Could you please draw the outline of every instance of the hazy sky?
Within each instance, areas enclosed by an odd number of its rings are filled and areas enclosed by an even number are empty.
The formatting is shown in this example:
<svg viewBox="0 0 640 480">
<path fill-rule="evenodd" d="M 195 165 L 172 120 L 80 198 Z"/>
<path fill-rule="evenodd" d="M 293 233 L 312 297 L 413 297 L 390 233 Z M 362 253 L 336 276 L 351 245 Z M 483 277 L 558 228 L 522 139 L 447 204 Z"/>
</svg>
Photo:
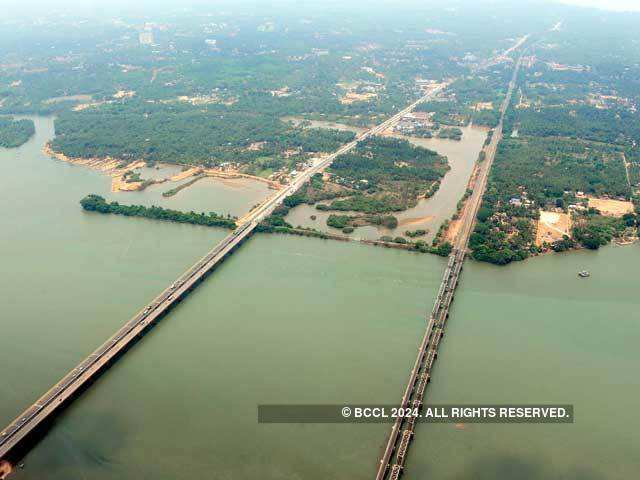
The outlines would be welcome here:
<svg viewBox="0 0 640 480">
<path fill-rule="evenodd" d="M 220 3 L 236 3 L 223 0 L 188 0 L 184 1 L 176 0 L 160 0 L 156 2 L 152 0 L 129 1 L 125 0 L 60 0 L 53 2 L 50 0 L 2 0 L 1 3 L 11 7 L 23 5 L 36 5 L 42 8 L 51 7 L 56 4 L 61 5 L 75 5 L 81 8 L 96 8 L 105 7 L 111 4 L 119 4 L 128 5 L 139 3 L 145 3 L 151 5 L 155 3 L 179 5 L 185 3 L 189 4 L 196 3 L 214 6 Z M 547 0 L 566 4 L 615 10 L 640 10 L 640 0 Z M 238 0 L 237 3 L 244 4 L 268 4 L 273 3 L 269 0 Z M 322 4 L 322 0 L 301 0 L 298 2 L 303 8 L 305 3 L 318 3 Z M 367 0 L 342 0 L 346 3 L 367 3 Z M 411 0 L 396 0 L 402 3 L 411 3 Z M 515 4 L 519 3 L 523 0 L 510 0 Z M 441 3 L 434 0 L 427 0 L 426 2 Z"/>
<path fill-rule="evenodd" d="M 560 0 L 561 2 L 566 4 L 590 7 L 595 7 L 603 9 L 622 11 L 640 11 L 640 0 Z"/>
<path fill-rule="evenodd" d="M 283 4 L 295 5 L 296 9 L 302 10 L 311 5 L 320 6 L 335 3 L 354 6 L 359 5 L 400 5 L 408 7 L 417 3 L 423 6 L 428 4 L 443 5 L 442 0 L 0 0 L 0 17 L 16 15 L 22 17 L 30 17 L 34 15 L 45 15 L 50 12 L 54 11 L 80 14 L 102 12 L 109 14 L 120 11 L 157 12 L 169 7 L 183 7 L 197 5 L 213 8 L 225 6 L 250 5 L 257 7 L 267 7 L 280 8 Z M 545 1 L 620 11 L 640 11 L 640 0 L 479 0 L 452 0 L 452 5 L 466 2 L 494 4 L 506 3 L 514 5 L 520 5 L 524 3 Z"/>
</svg>

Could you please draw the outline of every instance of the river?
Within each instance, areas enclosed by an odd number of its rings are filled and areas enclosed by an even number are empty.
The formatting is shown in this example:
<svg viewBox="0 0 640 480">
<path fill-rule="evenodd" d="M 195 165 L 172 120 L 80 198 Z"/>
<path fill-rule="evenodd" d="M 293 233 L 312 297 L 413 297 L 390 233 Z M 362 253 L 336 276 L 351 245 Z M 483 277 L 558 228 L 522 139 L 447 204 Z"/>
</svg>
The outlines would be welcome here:
<svg viewBox="0 0 640 480">
<path fill-rule="evenodd" d="M 464 134 L 460 142 L 451 139 L 408 137 L 399 135 L 395 137 L 406 139 L 415 145 L 427 148 L 447 157 L 451 168 L 442 180 L 441 185 L 432 197 L 419 200 L 416 206 L 405 211 L 394 213 L 399 222 L 397 228 L 389 229 L 382 226 L 367 226 L 358 228 L 348 236 L 371 240 L 375 240 L 384 235 L 393 236 L 404 236 L 405 231 L 423 229 L 429 233 L 423 238 L 429 241 L 435 236 L 441 224 L 455 213 L 457 204 L 465 192 L 476 160 L 482 147 L 487 134 L 487 129 L 473 126 L 460 127 Z M 341 230 L 326 226 L 326 221 L 330 214 L 357 214 L 357 212 L 341 212 L 319 211 L 314 206 L 305 204 L 293 208 L 285 219 L 294 226 L 309 227 L 328 232 L 342 234 Z M 351 131 L 357 134 L 364 132 L 364 129 L 327 121 L 310 121 L 309 126 L 313 128 L 327 128 Z M 284 120 L 295 121 L 295 117 L 285 117 Z"/>
<path fill-rule="evenodd" d="M 640 247 L 605 247 L 598 252 L 584 251 L 561 255 L 550 255 L 502 268 L 467 261 L 431 387 L 429 400 L 434 403 L 522 403 L 574 404 L 575 423 L 571 425 L 467 425 L 462 431 L 449 425 L 420 425 L 409 461 L 416 478 L 492 480 L 497 479 L 609 479 L 636 478 L 640 468 L 637 439 L 640 423 L 637 401 L 640 396 L 640 384 L 637 380 L 638 351 L 637 340 L 640 335 L 640 300 L 635 279 L 640 265 Z M 592 273 L 590 279 L 579 279 L 575 273 L 585 267 Z"/>
<path fill-rule="evenodd" d="M 258 425 L 255 406 L 262 403 L 395 403 L 400 397 L 445 264 L 441 258 L 355 244 L 277 235 L 256 235 L 60 416 L 50 432 L 27 457 L 16 479 L 179 479 L 212 478 L 318 480 L 372 478 L 388 425 Z M 428 397 L 432 402 L 555 402 L 576 404 L 576 425 L 532 426 L 471 425 L 462 430 L 450 425 L 420 425 L 406 471 L 413 478 L 489 479 L 632 478 L 640 467 L 633 444 L 640 421 L 633 409 L 640 392 L 636 378 L 639 299 L 634 281 L 640 261 L 640 248 L 631 246 L 543 257 L 503 268 L 467 262 Z M 7 423 L 227 232 L 223 230 L 82 212 L 77 201 L 88 192 L 108 194 L 109 178 L 89 169 L 52 160 L 39 151 L 52 132 L 52 120 L 39 118 L 36 137 L 18 149 L 0 151 L 0 250 L 3 254 L 0 296 L 2 315 L 0 422 Z M 202 209 L 214 211 L 223 199 L 210 199 L 205 194 Z M 593 277 L 580 281 L 575 273 L 586 267 Z"/>
</svg>

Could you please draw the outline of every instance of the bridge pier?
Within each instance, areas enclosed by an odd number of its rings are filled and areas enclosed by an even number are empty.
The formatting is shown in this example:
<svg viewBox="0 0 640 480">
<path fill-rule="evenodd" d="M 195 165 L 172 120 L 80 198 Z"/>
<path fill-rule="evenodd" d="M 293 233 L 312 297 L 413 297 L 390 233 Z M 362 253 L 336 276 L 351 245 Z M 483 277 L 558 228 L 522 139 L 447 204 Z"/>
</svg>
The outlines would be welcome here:
<svg viewBox="0 0 640 480">
<path fill-rule="evenodd" d="M 522 54 L 516 63 L 506 96 L 500 110 L 500 120 L 494 131 L 492 147 L 485 164 L 485 168 L 479 170 L 479 176 L 469 206 L 465 211 L 463 219 L 463 225 L 456 248 L 451 252 L 436 299 L 432 313 L 423 342 L 420 347 L 417 362 L 427 375 L 427 382 L 430 381 L 431 370 L 433 366 L 440 340 L 444 333 L 443 329 L 449 317 L 449 308 L 454 299 L 456 289 L 458 285 L 469 240 L 477 213 L 486 187 L 487 178 L 494 159 L 496 147 L 501 137 L 503 124 L 506 110 L 510 103 L 515 86 L 522 59 Z M 379 469 L 376 476 L 376 480 L 397 480 L 401 474 L 406 452 L 402 451 L 402 456 L 396 453 L 396 463 L 392 461 L 393 449 L 398 442 L 398 430 L 405 421 L 401 421 L 400 425 L 396 424 L 392 430 L 383 459 L 389 463 L 394 463 L 390 473 L 387 469 Z M 412 373 L 409 383 L 402 400 L 403 403 L 412 398 L 407 396 L 407 392 L 412 392 L 413 400 L 422 402 L 423 389 L 415 390 L 416 375 Z M 432 338 L 434 324 L 438 326 L 439 332 Z M 419 361 L 424 357 L 424 362 Z"/>
<path fill-rule="evenodd" d="M 221 241 L 206 255 L 168 287 L 141 311 L 126 323 L 109 339 L 79 364 L 0 433 L 0 465 L 3 477 L 18 452 L 23 452 L 38 434 L 46 429 L 61 411 L 92 384 L 126 352 L 157 325 L 160 320 L 178 303 L 182 300 L 246 240 L 253 232 L 261 221 L 268 217 L 278 205 L 295 192 L 316 173 L 322 172 L 340 155 L 344 154 L 356 147 L 360 141 L 377 134 L 397 122 L 417 105 L 438 93 L 444 86 L 439 86 L 381 124 L 362 134 L 330 155 L 321 159 L 296 177 L 289 185 L 245 217 L 246 221 Z M 386 472 L 390 463 L 387 457 L 383 463 Z M 394 435 L 398 434 L 399 424 L 395 424 Z M 396 476 L 400 474 L 398 469 Z"/>
<path fill-rule="evenodd" d="M 253 223 L 230 234 L 206 256 L 184 274 L 170 287 L 166 289 L 141 312 L 137 314 L 117 331 L 113 336 L 85 359 L 0 433 L 0 463 L 0 479 L 9 474 L 7 465 L 15 464 L 47 433 L 56 417 L 74 400 L 96 381 L 119 359 L 151 331 L 174 307 L 188 296 L 215 268 L 232 254 L 252 232 L 248 227 L 257 225 Z"/>
</svg>

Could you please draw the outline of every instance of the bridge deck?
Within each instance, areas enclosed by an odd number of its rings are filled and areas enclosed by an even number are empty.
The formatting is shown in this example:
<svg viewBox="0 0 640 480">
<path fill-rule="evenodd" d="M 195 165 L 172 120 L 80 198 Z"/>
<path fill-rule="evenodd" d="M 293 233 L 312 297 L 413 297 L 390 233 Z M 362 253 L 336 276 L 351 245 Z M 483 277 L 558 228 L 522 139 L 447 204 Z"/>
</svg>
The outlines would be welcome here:
<svg viewBox="0 0 640 480">
<path fill-rule="evenodd" d="M 18 417 L 0 433 L 0 461 L 4 459 L 34 431 L 44 421 L 55 413 L 81 389 L 93 379 L 117 356 L 122 353 L 140 337 L 150 325 L 154 324 L 191 290 L 253 232 L 257 225 L 273 211 L 284 199 L 293 194 L 315 174 L 327 168 L 335 158 L 353 149 L 359 142 L 379 133 L 390 127 L 417 106 L 439 92 L 445 86 L 439 86 L 384 122 L 362 134 L 330 155 L 316 161 L 313 166 L 303 172 L 289 185 L 243 218 L 247 221 L 216 245 L 212 250 L 182 275 L 142 310 L 126 323 L 110 338 L 87 357 Z"/>
<path fill-rule="evenodd" d="M 97 373 L 113 358 L 126 349 L 135 339 L 160 318 L 178 301 L 219 263 L 252 232 L 256 225 L 250 223 L 241 227 L 226 237 L 212 250 L 166 289 L 141 311 L 125 324 L 111 337 L 87 357 L 0 433 L 0 458 L 4 457 L 13 448 L 31 431 L 35 428 Z"/>
<path fill-rule="evenodd" d="M 482 198 L 485 190 L 489 172 L 501 137 L 504 116 L 512 95 L 521 61 L 521 56 L 516 63 L 507 94 L 501 107 L 501 117 L 498 125 L 495 129 L 491 142 L 487 148 L 487 156 L 484 167 L 480 172 L 478 181 L 469 201 L 469 208 L 465 209 L 462 226 L 455 247 L 450 256 L 435 300 L 433 309 L 428 319 L 425 334 L 418 350 L 418 354 L 399 407 L 405 408 L 409 403 L 420 409 L 424 403 L 425 390 L 432 371 L 457 286 L 465 257 L 468 243 Z M 398 479 L 403 471 L 410 443 L 407 434 L 414 435 L 415 418 L 404 419 L 399 417 L 394 422 L 377 469 L 376 480 Z M 406 425 L 406 430 L 401 429 Z"/>
</svg>

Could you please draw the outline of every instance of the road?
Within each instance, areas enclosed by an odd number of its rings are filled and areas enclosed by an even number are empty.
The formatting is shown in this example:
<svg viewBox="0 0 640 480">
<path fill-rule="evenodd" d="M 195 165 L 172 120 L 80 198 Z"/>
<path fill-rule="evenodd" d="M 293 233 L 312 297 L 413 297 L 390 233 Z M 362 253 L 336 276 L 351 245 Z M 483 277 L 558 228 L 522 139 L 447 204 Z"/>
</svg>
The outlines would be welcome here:
<svg viewBox="0 0 640 480">
<path fill-rule="evenodd" d="M 419 104 L 433 97 L 445 88 L 449 84 L 444 84 L 435 88 L 384 122 L 363 133 L 358 136 L 351 142 L 342 146 L 342 147 L 332 154 L 320 159 L 316 159 L 313 165 L 300 174 L 285 188 L 279 191 L 273 196 L 257 208 L 242 218 L 243 225 L 250 222 L 259 222 L 272 213 L 276 206 L 282 203 L 285 198 L 293 194 L 297 191 L 314 175 L 321 172 L 329 166 L 337 157 L 346 153 L 355 148 L 358 143 L 370 137 L 381 133 L 398 122 L 403 116 L 410 112 Z"/>
<path fill-rule="evenodd" d="M 522 37 L 512 46 L 508 49 L 501 55 L 506 56 L 507 56 L 514 51 L 521 47 L 528 39 L 530 35 L 527 34 Z"/>
<path fill-rule="evenodd" d="M 335 158 L 355 148 L 358 142 L 380 133 L 396 123 L 419 104 L 438 94 L 447 85 L 443 84 L 435 88 L 381 124 L 359 135 L 356 139 L 340 148 L 332 154 L 314 161 L 312 166 L 301 173 L 286 187 L 278 192 L 244 217 L 241 225 L 233 232 L 222 240 L 208 253 L 126 323 L 110 338 L 94 351 L 28 408 L 0 433 L 0 466 L 2 461 L 8 459 L 13 450 L 17 449 L 34 430 L 72 400 L 78 394 L 112 362 L 122 354 L 143 335 L 146 330 L 160 319 L 178 302 L 182 299 L 254 231 L 258 224 L 272 213 L 275 208 L 307 182 L 313 175 L 322 171 L 330 165 Z M 4 478 L 1 467 L 0 478 Z"/>
<path fill-rule="evenodd" d="M 508 61 L 510 60 L 509 55 L 521 47 L 530 38 L 530 34 L 527 34 L 517 40 L 516 43 L 502 53 L 483 62 L 477 67 L 477 70 L 483 70 L 502 62 Z"/>
<path fill-rule="evenodd" d="M 508 89 L 507 94 L 500 108 L 500 120 L 493 133 L 491 142 L 487 147 L 485 151 L 485 160 L 480 168 L 476 184 L 468 202 L 463 219 L 463 225 L 458 235 L 454 248 L 458 250 L 466 250 L 469 238 L 472 232 L 476 217 L 482 201 L 490 171 L 497 151 L 498 145 L 502 138 L 504 117 L 514 91 L 517 77 L 522 61 L 522 55 L 517 60 L 514 70 Z"/>
</svg>

